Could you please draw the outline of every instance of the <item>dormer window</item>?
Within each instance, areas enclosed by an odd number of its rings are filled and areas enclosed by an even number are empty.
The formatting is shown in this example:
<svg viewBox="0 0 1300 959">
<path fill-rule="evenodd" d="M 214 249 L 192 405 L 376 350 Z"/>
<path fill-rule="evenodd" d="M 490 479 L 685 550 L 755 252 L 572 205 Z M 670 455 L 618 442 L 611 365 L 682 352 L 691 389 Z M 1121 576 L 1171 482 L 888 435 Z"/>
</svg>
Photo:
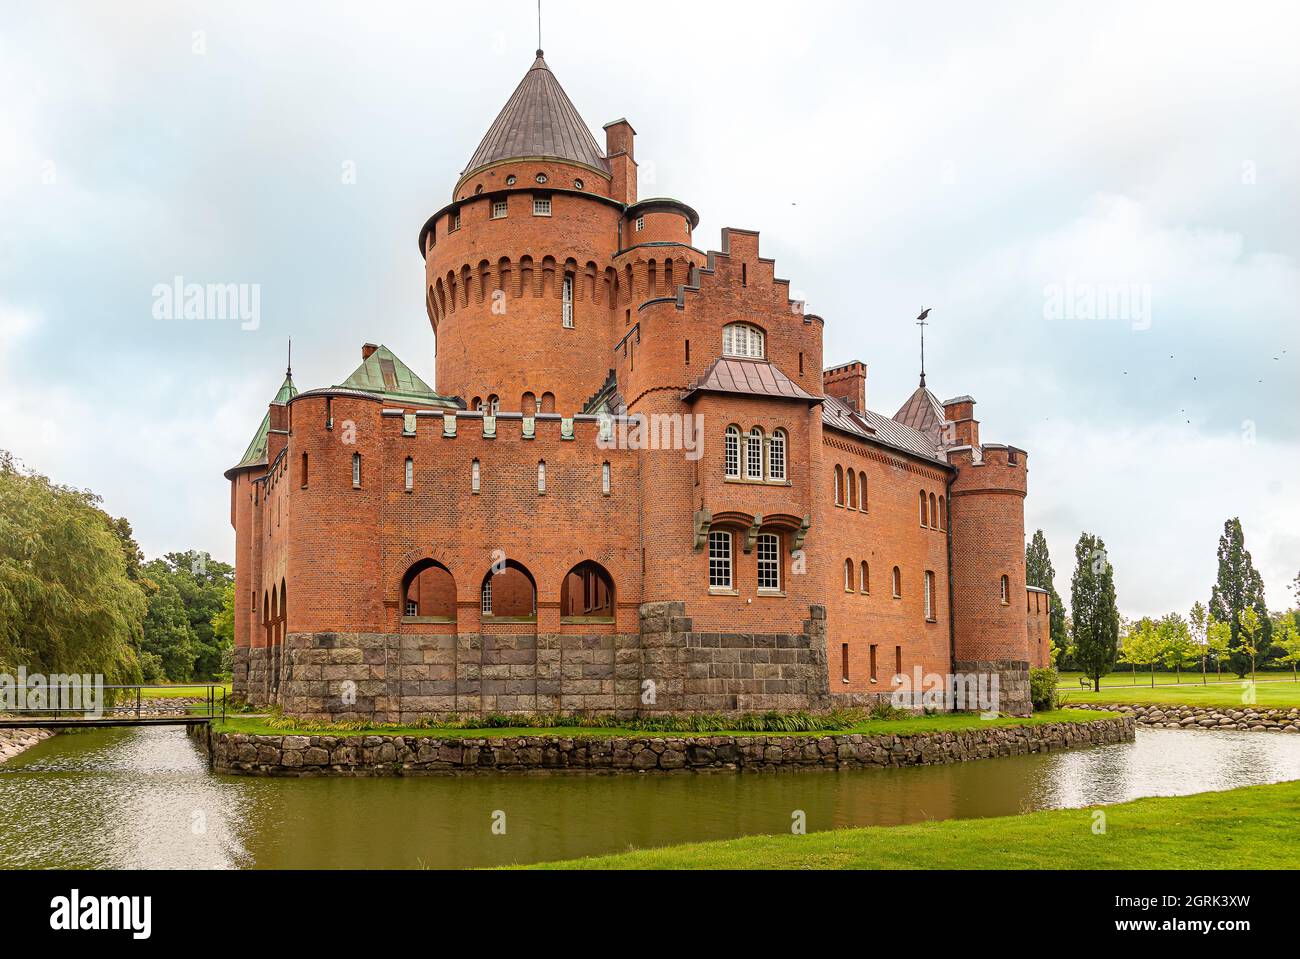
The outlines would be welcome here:
<svg viewBox="0 0 1300 959">
<path fill-rule="evenodd" d="M 723 356 L 731 356 L 761 358 L 765 357 L 764 340 L 764 332 L 759 328 L 743 323 L 734 323 L 723 328 Z"/>
</svg>

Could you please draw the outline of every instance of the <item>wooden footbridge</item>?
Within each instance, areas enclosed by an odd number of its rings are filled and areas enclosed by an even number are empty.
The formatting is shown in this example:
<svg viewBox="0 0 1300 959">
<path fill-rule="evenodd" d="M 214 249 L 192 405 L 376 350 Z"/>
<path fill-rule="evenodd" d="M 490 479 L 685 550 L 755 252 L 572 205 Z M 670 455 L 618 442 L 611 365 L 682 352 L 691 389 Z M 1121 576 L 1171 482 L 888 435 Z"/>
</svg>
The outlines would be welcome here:
<svg viewBox="0 0 1300 959">
<path fill-rule="evenodd" d="M 184 726 L 210 725 L 213 721 L 224 721 L 226 714 L 226 687 L 218 684 L 176 685 L 136 685 L 107 685 L 94 687 L 96 707 L 88 709 L 80 688 L 55 685 L 37 695 L 27 692 L 30 701 L 21 704 L 22 708 L 0 713 L 0 728 L 32 728 L 63 729 L 79 727 Z M 169 695 L 164 697 L 148 695 L 149 691 L 166 691 Z M 177 691 L 194 690 L 193 696 L 177 696 Z"/>
</svg>

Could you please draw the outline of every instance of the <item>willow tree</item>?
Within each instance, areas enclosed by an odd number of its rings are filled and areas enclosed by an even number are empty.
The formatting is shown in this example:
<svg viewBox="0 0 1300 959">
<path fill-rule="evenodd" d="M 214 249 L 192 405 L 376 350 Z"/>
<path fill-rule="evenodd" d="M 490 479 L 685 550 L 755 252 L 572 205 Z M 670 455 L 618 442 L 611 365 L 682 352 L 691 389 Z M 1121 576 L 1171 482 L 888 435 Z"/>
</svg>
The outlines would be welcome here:
<svg viewBox="0 0 1300 959">
<path fill-rule="evenodd" d="M 7 673 L 25 665 L 29 672 L 103 674 L 107 683 L 138 681 L 137 651 L 145 602 L 142 591 L 128 576 L 126 558 L 115 522 L 98 507 L 99 498 L 90 492 L 57 485 L 45 477 L 21 468 L 9 452 L 0 451 L 0 665 Z"/>
</svg>

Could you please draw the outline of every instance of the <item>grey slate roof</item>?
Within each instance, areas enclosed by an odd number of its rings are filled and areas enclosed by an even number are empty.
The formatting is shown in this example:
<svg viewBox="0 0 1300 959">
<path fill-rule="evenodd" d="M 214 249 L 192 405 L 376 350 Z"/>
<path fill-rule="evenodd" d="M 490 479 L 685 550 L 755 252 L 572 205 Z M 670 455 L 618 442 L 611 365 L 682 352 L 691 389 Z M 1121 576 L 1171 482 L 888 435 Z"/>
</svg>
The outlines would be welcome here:
<svg viewBox="0 0 1300 959">
<path fill-rule="evenodd" d="M 934 462 L 947 465 L 946 457 L 926 435 L 912 427 L 871 411 L 859 414 L 838 398 L 826 396 L 823 407 L 823 425 L 857 436 L 862 439 L 877 442 Z"/>
<path fill-rule="evenodd" d="M 608 162 L 589 129 L 549 68 L 539 49 L 536 59 L 489 129 L 465 168 L 465 174 L 501 160 L 530 157 L 547 157 L 578 162 L 605 171 L 609 170 Z"/>
</svg>

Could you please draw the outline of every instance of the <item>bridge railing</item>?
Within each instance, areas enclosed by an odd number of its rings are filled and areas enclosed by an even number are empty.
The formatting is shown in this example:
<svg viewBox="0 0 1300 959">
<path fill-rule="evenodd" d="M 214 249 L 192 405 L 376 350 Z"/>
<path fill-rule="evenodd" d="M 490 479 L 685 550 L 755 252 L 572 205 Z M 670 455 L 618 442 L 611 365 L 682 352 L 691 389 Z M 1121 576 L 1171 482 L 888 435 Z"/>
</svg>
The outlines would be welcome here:
<svg viewBox="0 0 1300 959">
<path fill-rule="evenodd" d="M 93 686 L 95 704 L 88 709 L 85 688 L 74 685 L 51 684 L 39 690 L 24 690 L 24 701 L 16 708 L 6 708 L 0 704 L 0 714 L 11 716 L 31 716 L 58 718 L 89 715 L 97 708 L 103 717 L 127 717 L 142 718 L 178 715 L 195 716 L 224 721 L 226 715 L 227 687 L 219 683 L 196 683 L 192 684 L 121 684 Z M 150 696 L 148 691 L 167 691 L 168 696 Z M 194 690 L 193 695 L 183 695 L 187 690 Z"/>
</svg>

